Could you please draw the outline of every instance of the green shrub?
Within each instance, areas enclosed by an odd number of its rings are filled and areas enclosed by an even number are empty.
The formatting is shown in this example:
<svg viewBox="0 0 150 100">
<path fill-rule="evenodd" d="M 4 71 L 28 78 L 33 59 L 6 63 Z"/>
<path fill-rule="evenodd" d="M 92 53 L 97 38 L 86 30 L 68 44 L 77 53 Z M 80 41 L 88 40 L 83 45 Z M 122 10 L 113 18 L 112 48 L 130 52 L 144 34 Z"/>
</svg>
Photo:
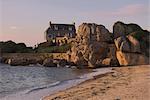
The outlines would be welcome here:
<svg viewBox="0 0 150 100">
<path fill-rule="evenodd" d="M 68 51 L 71 47 L 71 45 L 70 44 L 66 44 L 61 46 L 56 46 L 42 47 L 38 47 L 37 50 L 38 53 L 64 53 Z"/>
<path fill-rule="evenodd" d="M 7 41 L 5 42 L 0 42 L 0 48 L 2 53 L 29 53 L 34 52 L 32 48 L 33 47 L 25 47 L 27 46 L 23 43 L 20 43 L 16 44 L 15 42 L 11 41 Z"/>
</svg>

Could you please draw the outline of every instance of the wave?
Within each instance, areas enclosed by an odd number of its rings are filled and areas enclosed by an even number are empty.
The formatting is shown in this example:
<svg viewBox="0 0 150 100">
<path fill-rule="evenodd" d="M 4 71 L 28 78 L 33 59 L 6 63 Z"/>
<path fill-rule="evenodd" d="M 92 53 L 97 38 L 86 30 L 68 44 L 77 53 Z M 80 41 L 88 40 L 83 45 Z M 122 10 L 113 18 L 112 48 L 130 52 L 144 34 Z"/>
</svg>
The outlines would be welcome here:
<svg viewBox="0 0 150 100">
<path fill-rule="evenodd" d="M 29 94 L 29 93 L 43 89 L 49 88 L 55 86 L 59 85 L 61 82 L 62 81 L 58 81 L 53 83 L 52 83 L 49 85 L 48 85 L 37 87 L 32 88 L 28 90 L 27 91 L 25 94 Z"/>
<path fill-rule="evenodd" d="M 59 86 L 66 84 L 71 83 L 75 81 L 79 80 L 83 79 L 82 80 L 86 78 L 80 76 L 72 79 L 62 81 L 58 81 L 47 85 L 40 86 L 28 89 L 29 90 L 26 90 L 25 94 L 30 94 L 28 93 L 39 91 L 40 90 L 49 88 Z"/>
<path fill-rule="evenodd" d="M 21 99 L 22 100 L 39 100 L 45 96 L 53 94 L 59 91 L 61 91 L 75 86 L 81 83 L 94 77 L 95 76 L 102 74 L 109 73 L 107 72 L 112 72 L 111 68 L 103 68 L 94 70 L 93 71 L 92 73 L 85 74 L 77 77 L 73 79 L 61 81 L 57 81 L 57 82 L 51 84 L 38 87 L 35 87 L 25 91 L 24 93 L 22 92 L 23 93 L 18 93 L 11 96 L 11 95 L 6 97 L 0 100 L 19 100 L 20 97 Z"/>
</svg>

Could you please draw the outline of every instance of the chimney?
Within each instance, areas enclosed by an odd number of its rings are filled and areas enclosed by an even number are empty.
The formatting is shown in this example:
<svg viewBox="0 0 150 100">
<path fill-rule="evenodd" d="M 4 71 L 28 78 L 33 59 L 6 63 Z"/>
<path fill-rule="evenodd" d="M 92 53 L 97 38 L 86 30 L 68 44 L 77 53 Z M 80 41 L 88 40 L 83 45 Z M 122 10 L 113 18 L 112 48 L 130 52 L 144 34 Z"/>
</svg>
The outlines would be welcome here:
<svg viewBox="0 0 150 100">
<path fill-rule="evenodd" d="M 49 23 L 49 24 L 51 28 L 51 23 L 52 25 L 51 20 Z"/>
<path fill-rule="evenodd" d="M 75 22 L 73 22 L 73 25 L 75 25 Z"/>
</svg>

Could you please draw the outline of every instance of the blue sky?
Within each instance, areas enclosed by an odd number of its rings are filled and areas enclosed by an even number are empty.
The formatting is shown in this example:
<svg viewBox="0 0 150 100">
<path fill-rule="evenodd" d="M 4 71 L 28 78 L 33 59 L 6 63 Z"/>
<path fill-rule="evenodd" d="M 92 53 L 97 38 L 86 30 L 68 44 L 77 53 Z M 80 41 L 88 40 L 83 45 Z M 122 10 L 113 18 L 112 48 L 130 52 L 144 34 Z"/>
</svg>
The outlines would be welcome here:
<svg viewBox="0 0 150 100">
<path fill-rule="evenodd" d="M 150 4 L 149 0 L 0 0 L 0 40 L 6 41 L 7 40 L 12 40 L 18 43 L 19 42 L 25 42 L 28 46 L 32 46 L 38 43 L 45 41 L 44 34 L 44 32 L 49 25 L 48 22 L 51 21 L 55 23 L 71 23 L 76 22 L 76 27 L 84 22 L 89 22 L 93 23 L 102 24 L 106 26 L 111 32 L 113 23 L 119 20 L 124 22 L 127 23 L 137 23 L 145 29 L 149 29 L 150 25 L 150 13 L 149 9 Z"/>
</svg>

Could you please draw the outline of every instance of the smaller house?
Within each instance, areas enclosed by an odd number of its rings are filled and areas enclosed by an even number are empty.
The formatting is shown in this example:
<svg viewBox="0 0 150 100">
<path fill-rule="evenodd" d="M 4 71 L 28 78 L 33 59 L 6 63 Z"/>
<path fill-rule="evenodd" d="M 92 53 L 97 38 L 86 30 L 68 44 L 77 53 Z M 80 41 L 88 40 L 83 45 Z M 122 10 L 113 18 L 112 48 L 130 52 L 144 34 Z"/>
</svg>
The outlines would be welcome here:
<svg viewBox="0 0 150 100">
<path fill-rule="evenodd" d="M 65 39 L 66 42 L 66 39 L 73 38 L 75 38 L 76 34 L 75 23 L 71 24 L 60 24 L 52 23 L 50 20 L 49 24 L 50 26 L 48 28 L 45 32 L 46 36 L 46 40 L 49 42 L 50 41 L 57 42 L 61 42 L 63 38 L 64 39 Z"/>
</svg>

